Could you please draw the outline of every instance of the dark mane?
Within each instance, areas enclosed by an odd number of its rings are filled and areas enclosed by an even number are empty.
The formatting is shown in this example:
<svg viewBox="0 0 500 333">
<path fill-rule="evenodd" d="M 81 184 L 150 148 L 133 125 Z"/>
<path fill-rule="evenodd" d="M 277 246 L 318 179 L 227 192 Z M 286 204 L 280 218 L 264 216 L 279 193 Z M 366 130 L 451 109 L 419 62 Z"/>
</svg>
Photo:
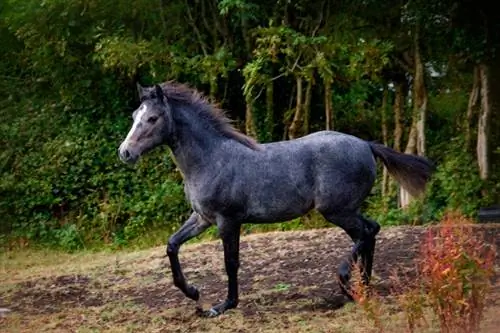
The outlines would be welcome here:
<svg viewBox="0 0 500 333">
<path fill-rule="evenodd" d="M 167 100 L 192 106 L 192 111 L 197 113 L 198 116 L 206 120 L 213 128 L 226 137 L 233 139 L 246 146 L 254 150 L 258 150 L 259 148 L 257 142 L 250 137 L 240 132 L 232 126 L 232 122 L 225 114 L 224 110 L 213 104 L 201 93 L 197 90 L 190 87 L 189 86 L 172 81 L 168 81 L 161 84 L 160 85 L 167 99 Z"/>
</svg>

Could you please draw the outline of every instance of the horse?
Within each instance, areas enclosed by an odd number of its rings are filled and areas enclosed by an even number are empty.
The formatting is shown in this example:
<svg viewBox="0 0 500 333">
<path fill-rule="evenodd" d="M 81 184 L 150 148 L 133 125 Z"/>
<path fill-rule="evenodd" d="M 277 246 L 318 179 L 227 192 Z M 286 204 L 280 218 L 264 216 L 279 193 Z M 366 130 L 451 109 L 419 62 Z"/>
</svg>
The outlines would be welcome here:
<svg viewBox="0 0 500 333">
<path fill-rule="evenodd" d="M 243 223 L 268 223 L 289 221 L 315 209 L 329 222 L 343 229 L 354 243 L 352 250 L 337 268 L 337 280 L 344 294 L 351 298 L 352 294 L 349 284 L 353 264 L 359 264 L 363 284 L 368 284 L 371 276 L 376 239 L 380 224 L 360 214 L 360 207 L 370 192 L 376 177 L 376 158 L 381 160 L 390 174 L 413 196 L 422 195 L 433 170 L 432 162 L 424 157 L 401 153 L 379 143 L 369 142 L 348 134 L 332 131 L 320 131 L 296 139 L 262 144 L 236 130 L 222 109 L 210 102 L 197 89 L 172 81 L 144 87 L 137 83 L 140 105 L 132 114 L 133 123 L 126 137 L 118 148 L 118 156 L 124 163 L 133 164 L 144 154 L 156 147 L 166 145 L 170 148 L 174 160 L 183 177 L 185 195 L 192 209 L 190 217 L 168 240 L 166 252 L 170 262 L 173 283 L 187 297 L 197 302 L 196 309 L 201 316 L 214 317 L 236 307 L 239 301 L 238 280 L 240 229 Z M 224 264 L 228 279 L 226 300 L 203 311 L 198 289 L 187 282 L 182 270 L 178 255 L 181 245 L 212 226 L 216 226 L 223 244 Z"/>
</svg>

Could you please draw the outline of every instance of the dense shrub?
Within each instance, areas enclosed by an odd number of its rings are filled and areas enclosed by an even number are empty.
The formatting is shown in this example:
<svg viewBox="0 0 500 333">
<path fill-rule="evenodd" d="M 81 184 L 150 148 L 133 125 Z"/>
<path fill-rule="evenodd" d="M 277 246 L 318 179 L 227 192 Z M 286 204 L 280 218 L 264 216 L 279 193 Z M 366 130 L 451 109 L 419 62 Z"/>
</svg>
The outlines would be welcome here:
<svg viewBox="0 0 500 333">
<path fill-rule="evenodd" d="M 13 236 L 39 242 L 49 243 L 67 248 L 76 248 L 93 241 L 115 242 L 137 237 L 147 229 L 161 226 L 171 230 L 177 226 L 187 210 L 179 177 L 174 170 L 174 166 L 166 149 L 161 149 L 140 161 L 138 165 L 131 167 L 119 162 L 116 149 L 130 127 L 130 117 L 125 107 L 120 116 L 105 115 L 99 117 L 90 112 L 83 112 L 79 114 L 65 112 L 55 104 L 52 110 L 37 111 L 34 105 L 18 104 L 10 110 L 14 120 L 8 124 L 2 123 L 2 137 L 8 144 L 2 156 L 6 162 L 2 165 L 0 187 L 3 197 L 9 199 L 1 201 L 0 212 L 3 230 Z"/>
</svg>

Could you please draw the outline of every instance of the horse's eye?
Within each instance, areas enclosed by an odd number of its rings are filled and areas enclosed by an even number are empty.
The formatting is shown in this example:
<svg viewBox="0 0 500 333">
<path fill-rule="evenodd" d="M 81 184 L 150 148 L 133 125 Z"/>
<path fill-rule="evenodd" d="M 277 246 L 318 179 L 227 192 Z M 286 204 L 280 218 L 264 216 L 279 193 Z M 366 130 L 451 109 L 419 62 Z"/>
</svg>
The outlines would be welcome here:
<svg viewBox="0 0 500 333">
<path fill-rule="evenodd" d="M 158 120 L 158 117 L 156 116 L 152 116 L 148 118 L 147 121 L 148 123 L 153 124 Z"/>
</svg>

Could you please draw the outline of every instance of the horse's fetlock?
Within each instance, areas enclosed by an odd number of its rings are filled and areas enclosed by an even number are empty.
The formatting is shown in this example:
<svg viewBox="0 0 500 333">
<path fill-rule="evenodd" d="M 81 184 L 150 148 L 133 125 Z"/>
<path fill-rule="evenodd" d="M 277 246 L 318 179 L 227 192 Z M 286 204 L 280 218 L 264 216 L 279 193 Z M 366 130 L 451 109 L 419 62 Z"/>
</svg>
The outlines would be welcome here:
<svg viewBox="0 0 500 333">
<path fill-rule="evenodd" d="M 239 301 L 236 297 L 236 299 L 228 299 L 227 302 L 227 309 L 232 309 L 237 307 L 239 303 Z"/>
<path fill-rule="evenodd" d="M 238 260 L 229 260 L 227 264 L 227 265 L 229 269 L 238 270 L 240 266 L 240 264 Z"/>
<path fill-rule="evenodd" d="M 189 286 L 187 289 L 187 293 L 186 296 L 195 301 L 199 301 L 200 299 L 200 294 L 197 288 L 193 286 Z"/>
<path fill-rule="evenodd" d="M 183 284 L 183 283 L 178 280 L 179 279 L 174 278 L 173 281 L 174 286 L 180 289 L 182 288 Z"/>
</svg>

